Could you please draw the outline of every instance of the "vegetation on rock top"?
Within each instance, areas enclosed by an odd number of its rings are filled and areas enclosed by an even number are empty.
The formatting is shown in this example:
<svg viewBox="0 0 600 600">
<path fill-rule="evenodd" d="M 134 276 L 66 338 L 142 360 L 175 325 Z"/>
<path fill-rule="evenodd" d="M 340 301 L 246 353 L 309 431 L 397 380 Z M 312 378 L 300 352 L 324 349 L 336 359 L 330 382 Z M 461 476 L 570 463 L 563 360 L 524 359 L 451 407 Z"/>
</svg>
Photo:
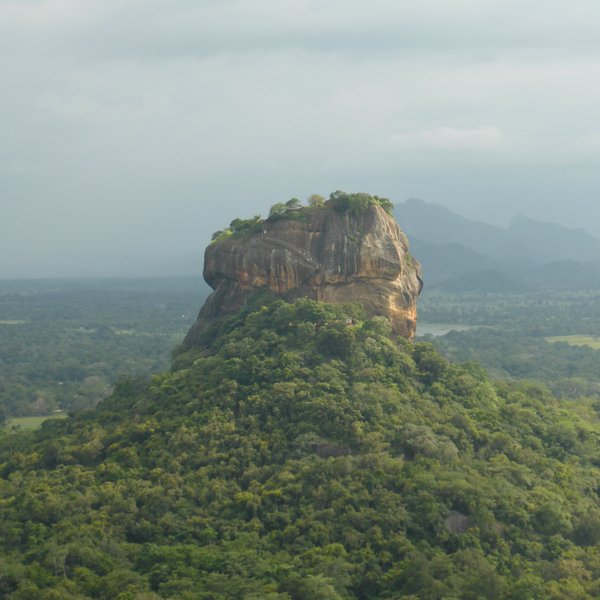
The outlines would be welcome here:
<svg viewBox="0 0 600 600">
<path fill-rule="evenodd" d="M 292 220 L 305 220 L 309 211 L 329 206 L 338 212 L 348 212 L 353 215 L 363 214 L 371 205 L 381 206 L 388 214 L 392 215 L 393 205 L 390 200 L 365 193 L 348 193 L 339 191 L 331 193 L 328 200 L 318 194 L 312 194 L 308 199 L 308 205 L 304 206 L 298 198 L 292 198 L 284 203 L 277 203 L 271 206 L 266 222 L 272 222 L 283 219 Z M 212 241 L 218 241 L 233 237 L 238 238 L 261 232 L 265 221 L 259 214 L 250 219 L 241 219 L 237 218 L 232 221 L 228 229 L 216 231 L 212 236 Z"/>
</svg>

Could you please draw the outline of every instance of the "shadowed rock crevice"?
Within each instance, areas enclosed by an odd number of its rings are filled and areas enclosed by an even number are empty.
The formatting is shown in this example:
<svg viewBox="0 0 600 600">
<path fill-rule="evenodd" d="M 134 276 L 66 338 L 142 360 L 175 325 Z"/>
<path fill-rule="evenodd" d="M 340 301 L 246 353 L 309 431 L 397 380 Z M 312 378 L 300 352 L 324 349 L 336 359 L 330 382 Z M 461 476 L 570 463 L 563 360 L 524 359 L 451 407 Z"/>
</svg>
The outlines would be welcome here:
<svg viewBox="0 0 600 600">
<path fill-rule="evenodd" d="M 370 205 L 363 212 L 340 211 L 326 205 L 302 209 L 302 218 L 267 220 L 262 223 L 261 230 L 244 236 L 220 239 L 207 246 L 204 261 L 204 278 L 214 291 L 205 303 L 184 342 L 187 347 L 196 345 L 202 332 L 213 319 L 238 311 L 257 290 L 266 289 L 288 300 L 304 297 L 334 303 L 359 302 L 369 314 L 389 317 L 394 332 L 409 338 L 415 335 L 416 323 L 416 301 L 421 289 L 420 266 L 409 254 L 407 239 L 391 215 L 380 206 Z"/>
</svg>

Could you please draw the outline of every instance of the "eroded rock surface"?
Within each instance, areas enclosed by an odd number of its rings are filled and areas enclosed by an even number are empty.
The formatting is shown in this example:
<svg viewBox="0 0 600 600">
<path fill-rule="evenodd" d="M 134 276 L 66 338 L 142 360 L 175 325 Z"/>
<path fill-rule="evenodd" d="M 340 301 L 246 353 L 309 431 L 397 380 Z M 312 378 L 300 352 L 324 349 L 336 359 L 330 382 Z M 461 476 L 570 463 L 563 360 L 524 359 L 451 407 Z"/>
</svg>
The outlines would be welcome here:
<svg viewBox="0 0 600 600">
<path fill-rule="evenodd" d="M 416 327 L 416 301 L 422 286 L 419 264 L 408 254 L 408 242 L 392 216 L 379 206 L 372 205 L 359 215 L 349 211 L 339 212 L 327 206 L 303 209 L 296 219 L 265 220 L 260 232 L 238 238 L 232 237 L 214 242 L 205 251 L 204 278 L 214 290 L 205 303 L 184 342 L 186 346 L 196 345 L 202 331 L 213 319 L 238 310 L 257 289 L 266 288 L 288 300 L 304 297 L 335 303 L 358 302 L 363 305 L 369 315 L 382 315 L 388 317 L 395 332 L 409 338 L 414 335 Z"/>
</svg>

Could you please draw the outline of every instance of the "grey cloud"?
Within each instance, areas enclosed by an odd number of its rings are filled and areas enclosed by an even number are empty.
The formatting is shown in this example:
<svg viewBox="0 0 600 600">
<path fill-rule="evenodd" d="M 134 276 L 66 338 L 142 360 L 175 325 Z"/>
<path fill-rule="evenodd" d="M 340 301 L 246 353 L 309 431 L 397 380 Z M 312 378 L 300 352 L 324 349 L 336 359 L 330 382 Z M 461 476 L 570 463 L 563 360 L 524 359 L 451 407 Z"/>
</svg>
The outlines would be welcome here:
<svg viewBox="0 0 600 600">
<path fill-rule="evenodd" d="M 23 10 L 0 9 L 0 30 L 5 48 L 31 46 L 69 53 L 76 51 L 88 59 L 136 56 L 152 59 L 176 56 L 199 56 L 271 51 L 294 48 L 309 52 L 347 52 L 356 57 L 394 51 L 411 50 L 428 53 L 439 51 L 483 52 L 509 48 L 537 52 L 541 50 L 568 52 L 598 50 L 597 31 L 600 19 L 595 2 L 518 2 L 511 0 L 502 2 L 474 0 L 453 2 L 435 0 L 362 2 L 289 0 L 285 2 L 270 0 L 236 1 L 232 2 L 138 1 L 119 2 L 112 0 L 82 4 L 72 1 L 31 3 Z M 42 9 L 47 23 L 39 16 Z"/>
<path fill-rule="evenodd" d="M 600 98 L 600 61 L 596 36 L 600 10 L 592 1 L 561 2 L 456 0 L 355 1 L 261 0 L 210 1 L 160 0 L 44 0 L 36 2 L 0 2 L 0 76 L 6 84 L 0 97 L 0 257 L 0 277 L 9 272 L 33 273 L 35 264 L 59 264 L 70 253 L 98 258 L 117 251 L 172 255 L 201 251 L 211 233 L 237 216 L 265 213 L 274 201 L 339 189 L 372 191 L 399 201 L 408 196 L 422 197 L 481 219 L 503 220 L 520 211 L 586 227 L 600 235 L 600 209 L 596 208 L 600 131 L 597 109 Z"/>
</svg>

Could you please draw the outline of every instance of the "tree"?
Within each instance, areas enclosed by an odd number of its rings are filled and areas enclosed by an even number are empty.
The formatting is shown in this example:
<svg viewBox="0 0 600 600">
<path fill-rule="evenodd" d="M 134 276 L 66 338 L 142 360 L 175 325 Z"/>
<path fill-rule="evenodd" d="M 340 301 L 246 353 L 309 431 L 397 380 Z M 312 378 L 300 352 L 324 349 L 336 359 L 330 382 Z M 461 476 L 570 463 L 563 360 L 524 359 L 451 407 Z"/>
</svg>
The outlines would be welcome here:
<svg viewBox="0 0 600 600">
<path fill-rule="evenodd" d="M 374 198 L 379 205 L 389 214 L 393 214 L 392 213 L 394 206 L 392 202 L 389 199 L 376 196 L 374 196 Z"/>
<path fill-rule="evenodd" d="M 285 214 L 285 213 L 287 209 L 285 204 L 281 203 L 277 203 L 273 205 L 272 205 L 269 212 L 269 217 L 267 218 L 271 219 L 279 217 Z"/>
<path fill-rule="evenodd" d="M 299 199 L 294 197 L 285 203 L 285 206 L 287 210 L 292 211 L 298 210 L 302 208 L 302 205 Z"/>
</svg>

